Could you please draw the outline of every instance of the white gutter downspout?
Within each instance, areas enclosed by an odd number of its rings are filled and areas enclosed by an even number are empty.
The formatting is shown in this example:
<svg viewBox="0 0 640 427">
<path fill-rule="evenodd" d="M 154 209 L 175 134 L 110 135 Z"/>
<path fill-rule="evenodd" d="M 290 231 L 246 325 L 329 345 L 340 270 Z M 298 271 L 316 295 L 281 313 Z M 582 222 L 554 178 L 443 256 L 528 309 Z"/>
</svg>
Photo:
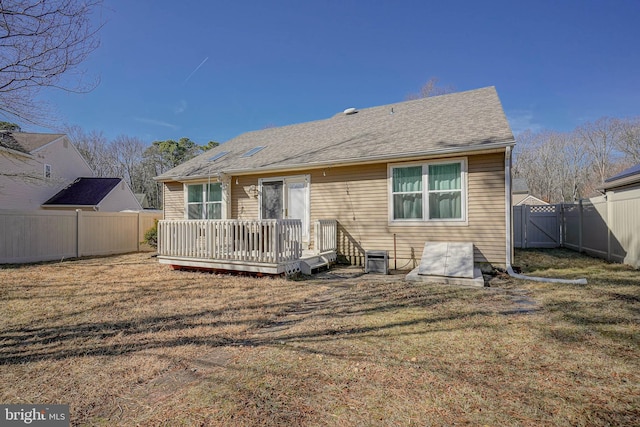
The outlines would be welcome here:
<svg viewBox="0 0 640 427">
<path fill-rule="evenodd" d="M 506 269 L 508 274 L 513 278 L 540 282 L 551 283 L 580 284 L 587 284 L 587 280 L 584 278 L 574 280 L 568 279 L 559 279 L 528 276 L 515 273 L 511 265 L 513 248 L 512 243 L 512 208 L 511 185 L 511 147 L 507 146 L 505 152 L 505 190 L 506 234 Z"/>
</svg>

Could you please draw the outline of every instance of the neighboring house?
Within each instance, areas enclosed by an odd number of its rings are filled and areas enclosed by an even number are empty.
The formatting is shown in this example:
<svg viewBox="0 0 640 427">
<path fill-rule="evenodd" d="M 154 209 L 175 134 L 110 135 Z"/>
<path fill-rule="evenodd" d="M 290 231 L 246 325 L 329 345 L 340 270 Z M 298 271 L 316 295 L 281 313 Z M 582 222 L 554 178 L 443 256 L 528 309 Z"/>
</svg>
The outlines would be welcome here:
<svg viewBox="0 0 640 427">
<path fill-rule="evenodd" d="M 75 181 L 42 204 L 42 208 L 46 209 L 67 210 L 77 210 L 75 209 L 109 212 L 119 212 L 125 210 L 142 210 L 140 203 L 125 181 L 120 178 L 109 178 L 83 177 L 75 180 Z"/>
<path fill-rule="evenodd" d="M 512 200 L 513 206 L 528 205 L 548 205 L 548 203 L 530 194 L 530 193 L 526 179 L 522 178 L 512 178 Z"/>
<path fill-rule="evenodd" d="M 149 209 L 151 208 L 146 194 L 144 193 L 135 193 L 135 196 L 139 203 L 142 207 L 144 209 Z"/>
<path fill-rule="evenodd" d="M 294 262 L 300 251 L 288 257 L 260 258 L 261 253 L 294 241 L 303 248 L 322 253 L 327 248 L 325 232 L 338 236 L 333 249 L 353 263 L 361 263 L 366 251 L 379 250 L 388 252 L 391 266 L 411 270 L 420 260 L 425 242 L 473 242 L 475 262 L 504 266 L 510 262 L 510 177 L 511 149 L 515 142 L 495 88 L 480 89 L 358 110 L 351 108 L 328 119 L 245 133 L 157 177 L 163 184 L 164 220 L 160 224 L 159 262 L 177 265 L 237 269 L 259 270 L 258 263 Z M 234 258 L 231 254 L 241 252 L 244 258 Z M 278 240 L 273 233 L 286 236 Z"/>
<path fill-rule="evenodd" d="M 66 135 L 60 134 L 48 134 L 0 131 L 0 209 L 25 210 L 39 210 L 42 203 L 80 176 L 94 176 L 93 171 L 82 156 L 70 141 Z"/>
<path fill-rule="evenodd" d="M 605 180 L 604 184 L 600 188 L 607 192 L 613 191 L 618 192 L 636 189 L 640 188 L 640 163 L 627 169 Z"/>
</svg>

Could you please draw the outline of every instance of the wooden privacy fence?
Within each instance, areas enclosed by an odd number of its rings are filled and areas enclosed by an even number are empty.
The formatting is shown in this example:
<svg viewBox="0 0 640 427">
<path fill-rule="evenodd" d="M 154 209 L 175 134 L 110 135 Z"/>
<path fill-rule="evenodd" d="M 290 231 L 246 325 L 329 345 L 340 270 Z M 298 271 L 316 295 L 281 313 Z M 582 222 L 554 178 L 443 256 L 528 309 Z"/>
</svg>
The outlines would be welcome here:
<svg viewBox="0 0 640 427">
<path fill-rule="evenodd" d="M 85 256 L 106 255 L 139 251 L 146 248 L 141 243 L 147 230 L 153 227 L 155 220 L 161 219 L 162 214 L 158 212 L 108 212 L 76 211 L 14 211 L 0 210 L 0 264 L 13 263 L 24 263 L 57 260 Z"/>
<path fill-rule="evenodd" d="M 606 195 L 582 200 L 574 204 L 562 204 L 543 206 L 515 206 L 513 210 L 513 239 L 515 248 L 541 248 L 564 247 L 616 262 L 628 264 L 640 269 L 640 189 L 616 192 L 610 191 Z"/>
</svg>

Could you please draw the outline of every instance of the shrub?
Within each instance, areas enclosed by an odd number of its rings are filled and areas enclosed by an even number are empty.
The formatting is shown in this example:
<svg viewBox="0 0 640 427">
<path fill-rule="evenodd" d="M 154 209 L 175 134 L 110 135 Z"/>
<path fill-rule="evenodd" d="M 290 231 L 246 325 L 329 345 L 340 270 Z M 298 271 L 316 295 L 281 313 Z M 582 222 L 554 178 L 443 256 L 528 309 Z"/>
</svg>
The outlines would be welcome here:
<svg viewBox="0 0 640 427">
<path fill-rule="evenodd" d="M 158 220 L 154 220 L 154 226 L 145 232 L 144 239 L 144 243 L 150 244 L 149 245 L 154 248 L 157 248 L 157 230 Z"/>
</svg>

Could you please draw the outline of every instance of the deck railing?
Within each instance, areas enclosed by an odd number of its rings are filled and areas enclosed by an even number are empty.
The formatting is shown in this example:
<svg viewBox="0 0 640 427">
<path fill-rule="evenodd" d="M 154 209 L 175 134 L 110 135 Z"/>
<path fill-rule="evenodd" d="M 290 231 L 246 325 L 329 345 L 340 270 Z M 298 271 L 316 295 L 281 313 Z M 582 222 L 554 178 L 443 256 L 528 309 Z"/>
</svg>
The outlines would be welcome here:
<svg viewBox="0 0 640 427">
<path fill-rule="evenodd" d="M 316 251 L 320 253 L 330 251 L 335 251 L 337 248 L 337 220 L 316 220 L 314 229 L 315 233 L 315 239 L 314 243 Z"/>
<path fill-rule="evenodd" d="M 298 260 L 302 254 L 302 224 L 300 220 L 163 220 L 158 222 L 158 255 L 211 260 L 245 261 L 275 264 Z"/>
</svg>

